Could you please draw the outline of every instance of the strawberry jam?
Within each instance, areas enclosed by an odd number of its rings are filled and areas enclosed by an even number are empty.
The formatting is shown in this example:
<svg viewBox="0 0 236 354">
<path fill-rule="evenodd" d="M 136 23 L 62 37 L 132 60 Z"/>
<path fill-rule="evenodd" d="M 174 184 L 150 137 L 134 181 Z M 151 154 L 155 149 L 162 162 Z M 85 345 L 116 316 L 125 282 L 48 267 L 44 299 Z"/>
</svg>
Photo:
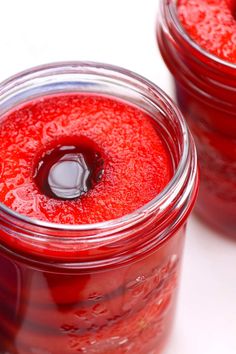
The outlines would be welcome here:
<svg viewBox="0 0 236 354">
<path fill-rule="evenodd" d="M 177 10 L 179 19 L 185 30 L 189 35 L 197 44 L 210 53 L 232 63 L 236 63 L 236 4 L 235 0 L 178 0 L 177 5 Z"/>
<path fill-rule="evenodd" d="M 0 147 L 1 151 L 0 224 L 0 353 L 5 354 L 89 354 L 128 353 L 145 354 L 160 353 L 167 339 L 173 320 L 182 254 L 186 221 L 196 199 L 197 183 L 196 154 L 193 141 L 179 111 L 157 87 L 132 73 L 100 64 L 74 63 L 62 63 L 30 70 L 0 85 Z"/>
<path fill-rule="evenodd" d="M 170 156 L 164 142 L 146 114 L 134 107 L 110 98 L 87 95 L 72 94 L 55 97 L 46 97 L 38 101 L 34 101 L 16 109 L 3 118 L 3 122 L 0 127 L 0 145 L 2 166 L 0 199 L 3 203 L 22 214 L 43 220 L 61 223 L 92 223 L 117 218 L 133 211 L 153 199 L 165 186 L 170 180 L 172 173 Z"/>
<path fill-rule="evenodd" d="M 188 122 L 195 139 L 198 151 L 200 167 L 200 188 L 196 211 L 207 223 L 228 236 L 236 237 L 236 110 L 236 21 L 235 16 L 236 2 L 232 0 L 193 0 L 189 1 L 183 0 L 173 1 L 162 0 L 162 20 L 158 22 L 157 33 L 159 46 L 164 59 L 174 78 L 176 99 L 184 115 Z"/>
</svg>

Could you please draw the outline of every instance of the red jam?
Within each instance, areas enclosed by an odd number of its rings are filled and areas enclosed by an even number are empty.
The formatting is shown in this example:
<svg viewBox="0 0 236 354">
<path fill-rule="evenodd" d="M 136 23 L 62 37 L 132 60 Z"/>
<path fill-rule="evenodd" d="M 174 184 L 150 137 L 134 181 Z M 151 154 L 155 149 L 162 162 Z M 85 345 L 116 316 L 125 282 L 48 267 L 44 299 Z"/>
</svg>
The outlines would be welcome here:
<svg viewBox="0 0 236 354">
<path fill-rule="evenodd" d="M 178 0 L 177 5 L 178 16 L 183 27 L 193 40 L 200 46 L 210 53 L 219 57 L 220 58 L 230 62 L 236 63 L 236 5 L 235 0 Z"/>
<path fill-rule="evenodd" d="M 160 354 L 169 334 L 173 320 L 187 218 L 194 204 L 197 188 L 197 171 L 196 154 L 193 141 L 177 108 L 154 86 L 133 74 L 103 65 L 87 63 L 63 63 L 30 70 L 10 80 L 14 85 L 0 85 L 0 111 L 4 112 L 0 118 L 0 200 L 4 203 L 0 205 L 0 354 Z M 108 97 L 103 95 L 104 91 L 113 93 Z M 40 98 L 30 98 L 36 93 Z M 75 82 L 78 93 L 73 90 Z"/>
<path fill-rule="evenodd" d="M 3 122 L 0 126 L 1 176 L 0 200 L 6 205 L 16 211 L 27 216 L 51 222 L 76 224 L 85 223 L 93 223 L 118 218 L 139 208 L 151 200 L 164 188 L 171 178 L 172 174 L 172 167 L 169 153 L 163 140 L 146 114 L 131 105 L 109 98 L 89 95 L 72 94 L 53 97 L 47 97 L 24 105 L 5 116 Z"/>
<path fill-rule="evenodd" d="M 236 8 L 236 1 L 218 0 L 162 0 L 162 22 L 158 22 L 157 33 L 159 46 L 164 59 L 174 78 L 175 92 L 178 104 L 194 136 L 198 152 L 200 171 L 200 186 L 199 195 L 195 209 L 202 219 L 215 229 L 231 237 L 236 237 L 236 90 L 236 22 L 235 18 Z"/>
</svg>

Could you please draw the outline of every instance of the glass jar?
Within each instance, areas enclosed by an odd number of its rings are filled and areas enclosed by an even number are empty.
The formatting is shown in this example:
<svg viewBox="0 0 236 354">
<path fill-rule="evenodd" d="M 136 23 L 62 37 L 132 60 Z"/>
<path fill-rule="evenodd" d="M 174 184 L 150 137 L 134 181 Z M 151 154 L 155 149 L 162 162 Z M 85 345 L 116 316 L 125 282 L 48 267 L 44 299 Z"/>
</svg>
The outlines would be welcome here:
<svg viewBox="0 0 236 354">
<path fill-rule="evenodd" d="M 198 182 L 197 173 L 196 154 L 194 144 L 180 112 L 164 93 L 147 80 L 133 73 L 107 65 L 91 63 L 69 62 L 48 65 L 32 69 L 13 77 L 0 85 L 0 115 L 22 103 L 37 97 L 65 92 L 82 92 L 113 96 L 135 105 L 148 113 L 166 141 L 173 161 L 174 176 L 164 190 L 152 201 L 133 213 L 118 219 L 95 224 L 83 225 L 64 225 L 45 222 L 23 216 L 0 204 L 0 352 L 6 354 L 16 354 L 35 353 L 39 354 L 112 353 L 134 353 L 138 354 L 159 353 L 166 340 L 172 323 L 179 277 L 186 222 L 195 200 Z"/>
<path fill-rule="evenodd" d="M 187 121 L 194 136 L 198 152 L 200 168 L 200 186 L 199 195 L 196 205 L 196 209 L 201 218 L 218 230 L 232 237 L 236 237 L 236 65 L 222 60 L 215 56 L 208 53 L 196 44 L 183 29 L 178 19 L 175 0 L 161 0 L 161 14 L 157 26 L 157 36 L 160 50 L 165 61 L 174 78 L 175 93 L 178 105 Z"/>
</svg>

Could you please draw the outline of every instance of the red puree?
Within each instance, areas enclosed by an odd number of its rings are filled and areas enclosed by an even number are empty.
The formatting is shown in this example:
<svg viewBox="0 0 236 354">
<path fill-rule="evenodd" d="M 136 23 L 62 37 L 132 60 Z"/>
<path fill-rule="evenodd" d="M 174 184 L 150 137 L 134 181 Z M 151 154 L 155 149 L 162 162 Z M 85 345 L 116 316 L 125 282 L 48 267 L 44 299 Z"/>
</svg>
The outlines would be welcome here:
<svg viewBox="0 0 236 354">
<path fill-rule="evenodd" d="M 176 82 L 176 89 L 178 101 L 184 115 L 188 121 L 197 145 L 201 171 L 200 192 L 196 210 L 206 221 L 219 230 L 230 236 L 236 237 L 236 155 L 235 143 L 236 135 L 235 76 L 236 72 L 235 68 L 230 70 L 227 64 L 217 65 L 214 57 L 210 60 L 200 56 L 199 51 L 192 54 L 190 49 L 182 53 L 179 59 L 183 66 L 179 71 L 183 73 Z M 236 0 L 178 0 L 177 7 L 178 16 L 184 28 L 193 40 L 204 49 L 229 63 L 236 63 Z M 188 65 L 187 72 L 184 62 Z M 183 78 L 188 81 L 183 84 Z M 186 91 L 185 87 L 189 87 Z"/>
<path fill-rule="evenodd" d="M 236 139 L 236 32 L 236 0 L 162 0 L 162 21 L 158 22 L 157 29 L 158 43 L 163 57 L 174 78 L 176 99 L 181 110 L 189 125 L 194 137 L 198 152 L 200 168 L 200 188 L 195 210 L 209 225 L 232 237 L 236 237 Z"/>
<path fill-rule="evenodd" d="M 194 41 L 207 51 L 227 61 L 236 63 L 236 5 L 235 0 L 178 0 L 177 6 L 179 19 L 186 31 Z"/>
<path fill-rule="evenodd" d="M 74 94 L 54 97 L 47 97 L 26 104 L 8 114 L 0 126 L 0 163 L 1 167 L 0 200 L 9 207 L 22 214 L 43 220 L 60 223 L 94 223 L 120 217 L 135 210 L 151 200 L 164 188 L 171 178 L 172 172 L 170 157 L 165 144 L 148 117 L 145 113 L 134 107 L 114 99 L 89 95 Z"/>
<path fill-rule="evenodd" d="M 112 354 L 134 353 L 139 354 L 160 353 L 171 326 L 175 306 L 176 290 L 186 222 L 172 233 L 173 216 L 179 219 L 182 203 L 178 203 L 178 207 L 168 210 L 167 226 L 154 215 L 140 230 L 140 224 L 126 231 L 124 237 L 129 234 L 123 241 L 104 246 L 97 243 L 97 249 L 91 248 L 83 265 L 83 243 L 81 252 L 73 244 L 71 250 L 77 258 L 64 264 L 60 257 L 62 253 L 67 261 L 65 248 L 52 254 L 49 249 L 53 242 L 42 242 L 43 264 L 37 252 L 34 260 L 34 250 L 37 246 L 37 231 L 29 241 L 29 245 L 25 246 L 22 240 L 27 244 L 27 237 L 12 237 L 12 232 L 1 231 L 1 242 L 6 241 L 18 251 L 10 254 L 1 246 L 0 266 L 0 352 L 14 354 Z M 139 109 L 114 99 L 90 95 L 68 94 L 55 97 L 46 97 L 26 104 L 6 115 L 0 129 L 1 201 L 13 209 L 28 216 L 60 223 L 91 223 L 116 218 L 131 212 L 147 203 L 159 193 L 170 180 L 172 173 L 170 155 L 164 142 L 148 116 Z M 160 241 L 158 231 L 164 226 L 171 236 Z M 118 255 L 115 267 L 110 260 L 114 253 Z M 106 262 L 100 265 L 97 254 Z"/>
</svg>

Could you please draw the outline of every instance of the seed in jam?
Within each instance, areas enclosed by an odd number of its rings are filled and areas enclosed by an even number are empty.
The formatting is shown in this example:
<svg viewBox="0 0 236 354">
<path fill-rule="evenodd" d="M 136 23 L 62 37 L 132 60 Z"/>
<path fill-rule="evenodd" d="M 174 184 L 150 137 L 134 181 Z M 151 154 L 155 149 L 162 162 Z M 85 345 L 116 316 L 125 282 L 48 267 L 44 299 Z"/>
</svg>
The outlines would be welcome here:
<svg viewBox="0 0 236 354">
<path fill-rule="evenodd" d="M 74 144 L 60 144 L 46 152 L 37 164 L 36 170 L 34 175 L 34 179 L 38 187 L 43 194 L 51 198 L 66 200 L 79 198 L 93 188 L 101 179 L 104 171 L 103 168 L 104 163 L 100 153 L 83 138 L 80 143 Z"/>
</svg>

